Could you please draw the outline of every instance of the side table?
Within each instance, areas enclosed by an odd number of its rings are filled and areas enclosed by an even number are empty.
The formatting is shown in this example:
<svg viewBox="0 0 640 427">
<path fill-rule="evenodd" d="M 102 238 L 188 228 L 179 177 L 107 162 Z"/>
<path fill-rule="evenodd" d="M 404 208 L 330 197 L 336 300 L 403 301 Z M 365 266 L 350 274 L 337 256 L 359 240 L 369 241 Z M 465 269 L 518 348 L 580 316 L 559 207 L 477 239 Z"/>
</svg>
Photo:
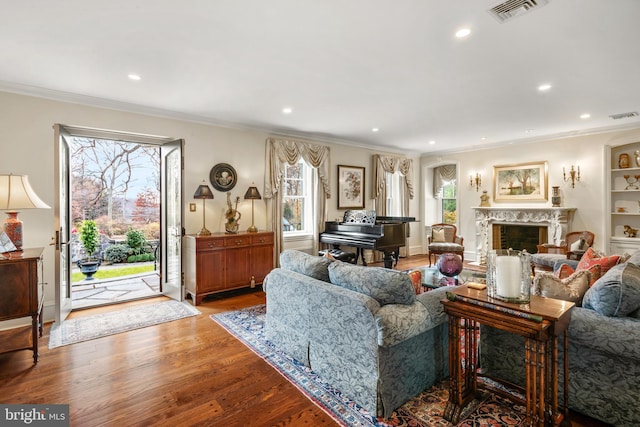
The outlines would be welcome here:
<svg viewBox="0 0 640 427">
<path fill-rule="evenodd" d="M 486 389 L 506 396 L 526 406 L 527 425 L 550 425 L 557 426 L 568 415 L 568 328 L 574 303 L 570 302 L 537 296 L 531 296 L 530 304 L 514 304 L 487 297 L 486 290 L 475 290 L 464 285 L 447 292 L 447 300 L 443 301 L 444 311 L 449 315 L 449 347 L 450 393 L 444 417 L 456 425 L 462 409 L 480 389 Z M 478 354 L 477 329 L 480 324 L 508 331 L 525 337 L 525 388 L 515 388 L 524 393 L 524 400 L 500 388 L 494 388 L 489 384 L 478 380 Z M 564 368 L 563 413 L 559 413 L 558 400 L 558 338 L 563 334 L 564 358 Z M 464 332 L 464 367 L 462 360 L 461 330 Z"/>
<path fill-rule="evenodd" d="M 43 248 L 29 248 L 22 251 L 4 254 L 0 257 L 0 314 L 0 321 L 22 318 L 31 317 L 31 325 L 7 329 L 0 331 L 0 353 L 27 349 L 33 351 L 34 365 L 38 360 L 38 338 L 42 336 L 42 312 L 44 292 L 39 276 L 39 271 L 42 267 L 42 258 Z"/>
</svg>

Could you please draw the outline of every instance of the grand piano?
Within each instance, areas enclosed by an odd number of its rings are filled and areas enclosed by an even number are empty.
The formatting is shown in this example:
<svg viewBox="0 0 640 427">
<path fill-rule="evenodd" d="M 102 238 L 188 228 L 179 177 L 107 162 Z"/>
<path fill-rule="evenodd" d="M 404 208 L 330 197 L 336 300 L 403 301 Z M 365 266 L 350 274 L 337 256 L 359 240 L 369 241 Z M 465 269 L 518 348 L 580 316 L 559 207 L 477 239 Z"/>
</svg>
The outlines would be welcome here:
<svg viewBox="0 0 640 427">
<path fill-rule="evenodd" d="M 360 257 L 363 265 L 367 266 L 363 252 L 366 249 L 383 251 L 384 256 L 383 260 L 385 268 L 393 268 L 394 260 L 397 265 L 400 247 L 405 246 L 406 232 L 406 223 L 415 221 L 415 217 L 403 217 L 377 216 L 374 210 L 347 210 L 342 222 L 334 221 L 325 222 L 325 231 L 319 235 L 321 243 L 333 245 L 333 249 L 340 249 L 341 245 L 356 248 L 356 265 Z"/>
</svg>

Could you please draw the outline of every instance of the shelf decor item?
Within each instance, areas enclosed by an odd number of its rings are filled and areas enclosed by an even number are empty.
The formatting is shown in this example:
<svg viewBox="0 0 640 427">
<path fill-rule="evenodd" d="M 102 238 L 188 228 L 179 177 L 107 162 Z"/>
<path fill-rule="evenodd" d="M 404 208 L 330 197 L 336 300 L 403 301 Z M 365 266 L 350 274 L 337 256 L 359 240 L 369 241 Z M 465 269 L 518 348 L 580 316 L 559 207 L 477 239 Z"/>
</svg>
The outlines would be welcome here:
<svg viewBox="0 0 640 427">
<path fill-rule="evenodd" d="M 636 190 L 640 189 L 638 185 L 638 181 L 640 180 L 640 175 L 624 175 L 624 177 L 628 184 L 625 189 L 626 190 Z"/>
<path fill-rule="evenodd" d="M 529 303 L 530 299 L 531 279 L 530 275 L 531 267 L 531 256 L 526 250 L 520 251 L 511 249 L 505 250 L 489 250 L 487 254 L 487 271 L 486 275 L 487 289 L 487 296 L 512 303 Z"/>
<path fill-rule="evenodd" d="M 630 159 L 628 154 L 626 153 L 621 153 L 618 158 L 618 167 L 621 169 L 629 168 L 630 166 Z"/>
<path fill-rule="evenodd" d="M 561 199 L 559 191 L 559 186 L 553 186 L 552 189 L 552 195 L 551 199 L 552 203 L 552 207 L 560 207 L 561 203 Z"/>
<path fill-rule="evenodd" d="M 235 209 L 232 205 L 231 198 L 231 194 L 227 192 L 227 204 L 228 208 L 225 212 L 225 217 L 227 222 L 225 224 L 225 229 L 226 233 L 234 234 L 238 233 L 239 227 L 239 220 L 241 217 L 241 213 L 237 211 L 237 207 L 240 197 L 236 197 L 235 202 Z"/>
</svg>

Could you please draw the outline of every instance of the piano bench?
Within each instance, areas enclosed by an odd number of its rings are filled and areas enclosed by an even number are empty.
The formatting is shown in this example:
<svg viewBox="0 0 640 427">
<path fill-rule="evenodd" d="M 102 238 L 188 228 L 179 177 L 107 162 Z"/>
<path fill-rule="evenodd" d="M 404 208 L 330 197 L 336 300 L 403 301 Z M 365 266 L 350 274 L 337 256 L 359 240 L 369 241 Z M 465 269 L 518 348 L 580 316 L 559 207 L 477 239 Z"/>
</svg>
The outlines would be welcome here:
<svg viewBox="0 0 640 427">
<path fill-rule="evenodd" d="M 327 249 L 325 250 L 320 250 L 319 253 L 320 256 L 327 256 L 327 252 L 329 253 L 330 257 L 336 260 L 347 262 L 354 264 L 356 263 L 356 253 L 344 251 L 340 249 Z"/>
</svg>

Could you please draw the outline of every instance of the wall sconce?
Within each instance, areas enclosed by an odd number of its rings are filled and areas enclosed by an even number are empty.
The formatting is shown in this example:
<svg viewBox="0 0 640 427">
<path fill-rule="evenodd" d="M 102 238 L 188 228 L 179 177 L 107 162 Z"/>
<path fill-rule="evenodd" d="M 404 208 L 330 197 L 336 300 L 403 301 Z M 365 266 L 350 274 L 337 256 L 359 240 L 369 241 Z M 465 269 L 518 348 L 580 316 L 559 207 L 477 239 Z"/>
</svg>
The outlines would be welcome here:
<svg viewBox="0 0 640 427">
<path fill-rule="evenodd" d="M 481 175 L 478 173 L 477 172 L 474 179 L 473 175 L 470 176 L 470 186 L 472 189 L 475 185 L 476 191 L 479 191 L 479 187 L 480 189 L 482 184 L 481 179 Z"/>
<path fill-rule="evenodd" d="M 214 196 L 209 186 L 208 186 L 203 179 L 203 182 L 196 190 L 193 196 L 194 199 L 202 199 L 203 203 L 203 226 L 201 230 L 196 234 L 199 236 L 208 236 L 212 233 L 206 228 L 205 223 L 205 199 L 214 199 Z"/>
<path fill-rule="evenodd" d="M 571 187 L 575 189 L 575 182 L 580 182 L 580 168 L 578 164 L 577 169 L 578 170 L 574 169 L 574 165 L 571 165 L 568 177 L 565 171 L 565 167 L 563 165 L 563 176 L 564 182 L 568 182 L 570 179 L 571 183 Z"/>
</svg>

